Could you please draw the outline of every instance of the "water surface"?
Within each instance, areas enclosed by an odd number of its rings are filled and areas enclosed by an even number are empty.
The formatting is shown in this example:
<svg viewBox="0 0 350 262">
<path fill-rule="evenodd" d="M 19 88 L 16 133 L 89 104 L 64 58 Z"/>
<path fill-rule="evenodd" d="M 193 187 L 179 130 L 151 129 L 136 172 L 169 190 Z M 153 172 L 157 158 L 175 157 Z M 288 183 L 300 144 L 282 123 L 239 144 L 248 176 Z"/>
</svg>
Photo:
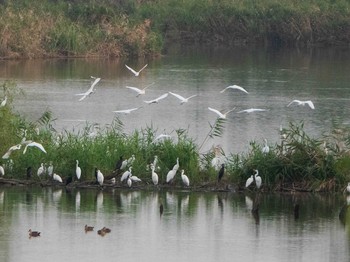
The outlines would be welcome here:
<svg viewBox="0 0 350 262">
<path fill-rule="evenodd" d="M 68 191 L 58 188 L 0 188 L 0 217 L 1 221 L 0 234 L 0 261 L 17 262 L 32 260 L 34 256 L 37 261 L 146 261 L 256 261 L 349 261 L 349 227 L 346 221 L 339 220 L 339 212 L 346 203 L 344 196 L 338 195 L 278 194 L 260 195 L 259 215 L 254 217 L 251 211 L 253 201 L 258 197 L 255 193 L 242 194 L 234 193 L 214 193 L 158 191 L 134 191 L 125 189 L 107 190 L 76 190 Z M 41 238 L 28 238 L 28 228 L 41 231 Z M 97 235 L 97 230 L 105 226 L 113 231 L 103 237 Z M 296 202 L 300 205 L 299 219 L 294 217 L 293 209 Z M 96 227 L 94 231 L 86 233 L 84 229 L 85 224 Z M 159 207 L 162 202 L 165 211 L 160 216 Z"/>
</svg>

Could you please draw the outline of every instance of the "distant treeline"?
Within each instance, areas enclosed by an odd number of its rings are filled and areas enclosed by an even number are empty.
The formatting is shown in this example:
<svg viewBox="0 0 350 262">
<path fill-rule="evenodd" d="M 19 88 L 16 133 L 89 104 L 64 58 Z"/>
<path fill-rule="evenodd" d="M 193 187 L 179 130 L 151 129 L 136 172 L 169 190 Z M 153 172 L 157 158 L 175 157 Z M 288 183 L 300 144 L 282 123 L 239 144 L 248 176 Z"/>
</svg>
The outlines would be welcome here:
<svg viewBox="0 0 350 262">
<path fill-rule="evenodd" d="M 66 56 L 106 56 L 110 57 L 159 55 L 169 43 L 194 44 L 218 44 L 222 45 L 251 44 L 283 46 L 346 45 L 350 43 L 350 2 L 346 0 L 260 0 L 145 0 L 0 0 L 0 30 L 1 34 L 0 45 L 0 58 L 28 58 Z"/>
</svg>

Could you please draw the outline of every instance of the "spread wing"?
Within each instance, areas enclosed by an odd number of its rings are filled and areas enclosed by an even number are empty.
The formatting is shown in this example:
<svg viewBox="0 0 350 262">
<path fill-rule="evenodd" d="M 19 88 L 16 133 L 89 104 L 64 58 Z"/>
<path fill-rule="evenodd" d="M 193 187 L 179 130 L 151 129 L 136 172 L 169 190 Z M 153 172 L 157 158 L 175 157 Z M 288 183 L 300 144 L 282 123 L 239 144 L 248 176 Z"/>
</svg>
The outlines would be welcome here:
<svg viewBox="0 0 350 262">
<path fill-rule="evenodd" d="M 127 65 L 125 63 L 126 68 L 130 70 L 134 75 L 137 75 L 139 73 L 137 72 L 133 69 Z"/>
</svg>

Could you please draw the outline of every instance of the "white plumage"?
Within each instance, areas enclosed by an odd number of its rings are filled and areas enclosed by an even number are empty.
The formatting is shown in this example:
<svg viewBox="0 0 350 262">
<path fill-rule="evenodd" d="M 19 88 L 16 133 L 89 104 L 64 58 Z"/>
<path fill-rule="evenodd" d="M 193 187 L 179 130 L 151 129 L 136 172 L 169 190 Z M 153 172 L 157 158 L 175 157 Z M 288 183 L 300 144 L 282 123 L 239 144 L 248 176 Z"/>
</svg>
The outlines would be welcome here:
<svg viewBox="0 0 350 262">
<path fill-rule="evenodd" d="M 129 167 L 129 170 L 125 171 L 122 175 L 121 177 L 121 181 L 122 183 L 125 179 L 129 178 L 130 175 L 131 177 L 131 173 L 132 167 Z"/>
<path fill-rule="evenodd" d="M 142 70 L 146 68 L 148 64 L 147 64 L 144 66 L 138 71 L 137 71 L 125 64 L 126 68 L 130 70 L 135 76 L 139 76 L 139 74 L 140 74 Z"/>
<path fill-rule="evenodd" d="M 99 170 L 97 170 L 97 181 L 101 187 L 103 185 L 104 177 L 101 171 Z"/>
<path fill-rule="evenodd" d="M 81 168 L 79 166 L 79 162 L 80 161 L 76 160 L 76 176 L 78 180 L 80 179 L 81 175 Z"/>
<path fill-rule="evenodd" d="M 186 98 L 178 94 L 171 92 L 169 92 L 169 93 L 180 100 L 180 103 L 181 105 L 188 102 L 189 100 L 190 99 L 197 96 L 196 94 L 188 97 Z"/>
<path fill-rule="evenodd" d="M 53 180 L 57 181 L 61 183 L 63 182 L 61 177 L 57 174 L 55 173 L 53 173 Z"/>
<path fill-rule="evenodd" d="M 5 175 L 5 171 L 3 167 L 4 166 L 0 166 L 0 176 L 4 176 Z"/>
<path fill-rule="evenodd" d="M 228 113 L 232 112 L 235 108 L 232 109 L 227 111 L 228 112 L 223 113 L 216 109 L 209 107 L 208 108 L 209 110 L 217 114 L 219 118 L 224 119 L 226 119 Z"/>
<path fill-rule="evenodd" d="M 310 100 L 304 101 L 298 100 L 294 100 L 290 102 L 287 106 L 288 108 L 291 104 L 296 103 L 297 105 L 301 105 L 303 106 L 308 105 L 311 109 L 315 109 L 313 102 Z"/>
<path fill-rule="evenodd" d="M 157 185 L 158 183 L 159 178 L 158 177 L 157 173 L 154 172 L 155 168 L 154 164 L 151 164 L 152 177 L 152 181 L 154 185 Z M 154 162 L 156 162 L 155 160 Z"/>
<path fill-rule="evenodd" d="M 23 154 L 25 154 L 27 150 L 28 147 L 35 147 L 39 148 L 42 152 L 47 153 L 43 146 L 42 145 L 42 144 L 32 141 L 26 141 L 23 143 L 27 143 L 23 152 Z"/>
<path fill-rule="evenodd" d="M 152 100 L 144 101 L 145 103 L 150 104 L 155 103 L 159 103 L 159 101 L 167 97 L 168 95 L 168 93 L 166 93 L 162 95 L 157 98 Z"/>
<path fill-rule="evenodd" d="M 181 170 L 181 177 L 184 184 L 184 185 L 188 187 L 190 184 L 189 177 L 188 179 L 187 175 L 184 174 L 184 170 Z"/>
<path fill-rule="evenodd" d="M 241 91 L 247 94 L 249 93 L 244 89 L 244 88 L 237 85 L 232 85 L 227 87 L 221 91 L 219 92 L 222 93 L 224 92 L 228 89 L 236 89 Z"/>
</svg>

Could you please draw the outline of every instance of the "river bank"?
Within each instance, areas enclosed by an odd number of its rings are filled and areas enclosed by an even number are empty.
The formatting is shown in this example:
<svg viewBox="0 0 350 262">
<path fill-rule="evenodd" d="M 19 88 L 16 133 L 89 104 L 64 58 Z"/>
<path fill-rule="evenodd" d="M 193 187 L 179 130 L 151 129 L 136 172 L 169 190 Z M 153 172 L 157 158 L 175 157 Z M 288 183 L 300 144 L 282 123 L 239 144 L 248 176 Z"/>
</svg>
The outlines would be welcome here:
<svg viewBox="0 0 350 262">
<path fill-rule="evenodd" d="M 196 0 L 192 1 L 135 1 L 131 0 L 121 1 L 57 1 L 42 0 L 38 1 L 14 1 L 2 3 L 0 7 L 0 13 L 3 19 L 0 23 L 1 38 L 0 47 L 0 55 L 2 59 L 58 57 L 133 57 L 158 56 L 165 51 L 169 43 L 188 44 L 202 44 L 231 46 L 236 45 L 254 45 L 279 47 L 290 46 L 348 45 L 350 41 L 350 3 L 343 1 L 333 3 L 326 1 L 311 2 L 307 1 L 281 1 L 277 2 L 269 0 L 256 2 L 246 1 L 223 1 L 217 2 Z"/>
</svg>

